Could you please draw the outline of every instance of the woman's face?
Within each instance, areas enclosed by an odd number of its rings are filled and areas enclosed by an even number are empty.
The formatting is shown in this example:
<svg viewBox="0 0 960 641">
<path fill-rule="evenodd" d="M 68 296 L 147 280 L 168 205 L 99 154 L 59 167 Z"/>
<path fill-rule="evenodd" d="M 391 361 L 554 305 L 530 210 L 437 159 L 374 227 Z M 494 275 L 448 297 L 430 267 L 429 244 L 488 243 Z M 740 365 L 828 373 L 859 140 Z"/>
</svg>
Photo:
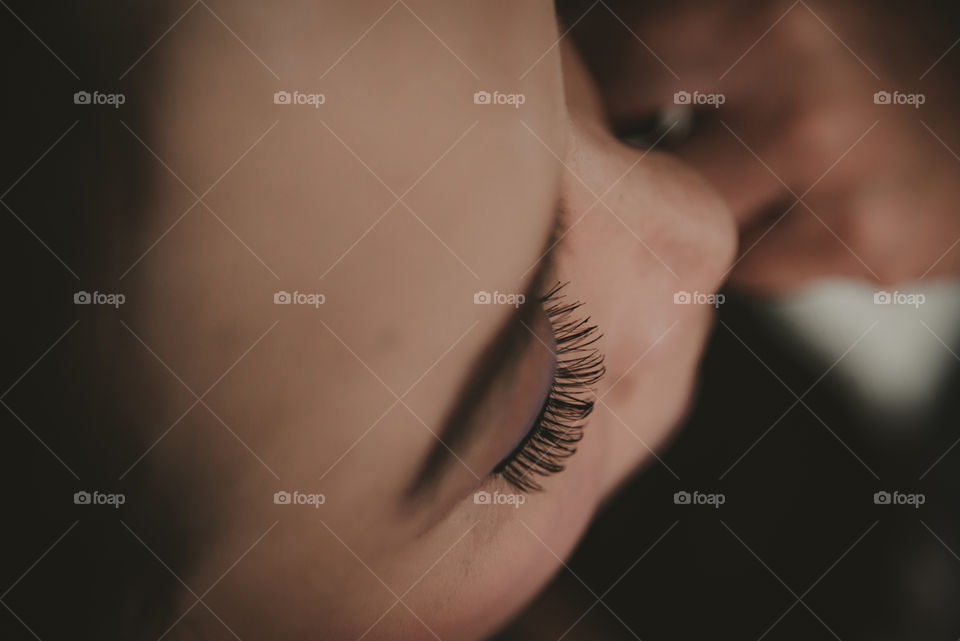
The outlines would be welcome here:
<svg viewBox="0 0 960 641">
<path fill-rule="evenodd" d="M 641 461 L 658 466 L 653 453 L 685 411 L 713 309 L 709 304 L 674 304 L 676 292 L 713 293 L 734 252 L 734 227 L 722 203 L 697 176 L 668 155 L 627 146 L 611 136 L 590 80 L 557 28 L 552 2 L 518 3 L 306 3 L 283 13 L 246 2 L 220 14 L 244 43 L 201 11 L 171 32 L 155 54 L 170 58 L 157 103 L 159 129 L 146 142 L 186 186 L 163 168 L 145 249 L 165 234 L 134 269 L 146 284 L 137 333 L 183 382 L 147 356 L 165 399 L 148 436 L 159 439 L 141 462 L 165 480 L 200 543 L 194 565 L 176 569 L 194 594 L 184 589 L 180 613 L 195 604 L 169 635 L 285 639 L 474 639 L 489 633 L 519 609 L 556 571 L 604 497 Z M 594 399 L 577 448 L 561 472 L 544 476 L 513 462 L 513 479 L 535 481 L 543 491 L 524 492 L 498 471 L 532 430 L 557 372 L 577 399 Z M 547 317 L 536 298 L 559 281 L 564 303 L 583 302 L 568 320 L 590 317 L 607 372 L 594 386 L 585 362 L 560 372 L 573 329 Z M 324 93 L 324 105 L 274 104 L 274 92 Z M 526 295 L 527 305 L 474 304 L 480 291 Z M 274 304 L 275 291 L 324 295 L 324 304 Z M 476 104 L 477 91 L 523 94 L 523 104 Z M 324 497 L 320 505 L 274 503 L 279 491 Z M 542 468 L 553 459 L 526 450 L 527 467 Z M 561 436 L 579 433 L 558 419 Z M 476 502 L 476 492 L 490 492 L 493 502 Z"/>
</svg>

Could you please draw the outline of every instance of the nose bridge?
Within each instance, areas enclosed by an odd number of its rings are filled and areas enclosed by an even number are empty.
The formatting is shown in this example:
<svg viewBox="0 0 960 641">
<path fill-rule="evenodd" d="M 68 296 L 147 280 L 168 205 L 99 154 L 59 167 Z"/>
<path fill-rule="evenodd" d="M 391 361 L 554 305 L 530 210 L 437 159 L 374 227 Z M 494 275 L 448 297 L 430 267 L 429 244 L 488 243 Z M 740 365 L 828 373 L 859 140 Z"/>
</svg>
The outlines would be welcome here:
<svg viewBox="0 0 960 641">
<path fill-rule="evenodd" d="M 732 214 L 720 195 L 695 171 L 675 157 L 660 152 L 634 149 L 608 136 L 593 139 L 580 151 L 579 162 L 590 165 L 591 187 L 604 199 L 593 214 L 617 217 L 622 234 L 635 234 L 648 256 L 668 269 L 671 286 L 708 291 L 715 290 L 735 254 L 736 234 Z"/>
</svg>

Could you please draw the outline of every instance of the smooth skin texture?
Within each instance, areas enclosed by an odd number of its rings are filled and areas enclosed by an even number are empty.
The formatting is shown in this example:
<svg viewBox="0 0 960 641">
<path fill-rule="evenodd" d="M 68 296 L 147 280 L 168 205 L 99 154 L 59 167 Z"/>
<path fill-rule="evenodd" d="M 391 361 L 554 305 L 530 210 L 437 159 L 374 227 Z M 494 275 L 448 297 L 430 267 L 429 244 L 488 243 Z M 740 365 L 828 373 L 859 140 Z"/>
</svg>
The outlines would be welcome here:
<svg viewBox="0 0 960 641">
<path fill-rule="evenodd" d="M 169 72 L 157 89 L 157 135 L 147 143 L 199 194 L 242 158 L 203 200 L 234 233 L 202 209 L 185 218 L 137 267 L 148 303 L 135 321 L 146 342 L 195 390 L 217 384 L 204 400 L 216 413 L 192 411 L 151 450 L 143 464 L 172 497 L 191 534 L 195 562 L 177 571 L 210 608 L 194 606 L 167 635 L 179 639 L 232 637 L 294 639 L 479 639 L 495 630 L 526 603 L 560 566 L 605 496 L 662 444 L 687 407 L 713 307 L 674 304 L 675 291 L 714 292 L 735 253 L 735 227 L 729 210 L 703 180 L 673 157 L 624 146 L 607 129 L 593 83 L 567 42 L 554 46 L 559 35 L 552 3 L 409 3 L 417 17 L 398 5 L 338 61 L 390 3 L 299 2 L 282 9 L 244 2 L 222 7 L 224 20 L 283 78 L 280 84 L 213 18 L 184 21 L 157 50 Z M 472 304 L 475 290 L 522 292 L 552 228 L 558 199 L 564 212 L 551 282 L 569 282 L 565 295 L 600 327 L 608 372 L 595 391 L 600 400 L 565 471 L 541 480 L 545 491 L 529 495 L 523 507 L 475 505 L 475 490 L 515 492 L 490 472 L 499 460 L 474 448 L 439 481 L 429 500 L 409 507 L 401 495 L 431 446 L 469 368 L 513 308 Z M 155 378 L 155 417 L 147 427 L 152 441 L 195 400 L 148 355 L 142 368 Z M 141 242 L 148 247 L 193 200 L 189 193 L 159 168 L 158 198 Z M 274 105 L 271 97 L 279 89 L 324 92 L 324 106 Z M 271 303 L 276 289 L 325 294 L 321 308 Z M 473 104 L 477 90 L 524 93 L 522 108 Z M 274 505 L 277 490 L 325 494 L 321 507 Z M 529 426 L 492 424 L 485 428 L 491 440 L 506 430 L 518 440 Z M 178 600 L 177 617 L 196 602 L 185 589 Z"/>
</svg>

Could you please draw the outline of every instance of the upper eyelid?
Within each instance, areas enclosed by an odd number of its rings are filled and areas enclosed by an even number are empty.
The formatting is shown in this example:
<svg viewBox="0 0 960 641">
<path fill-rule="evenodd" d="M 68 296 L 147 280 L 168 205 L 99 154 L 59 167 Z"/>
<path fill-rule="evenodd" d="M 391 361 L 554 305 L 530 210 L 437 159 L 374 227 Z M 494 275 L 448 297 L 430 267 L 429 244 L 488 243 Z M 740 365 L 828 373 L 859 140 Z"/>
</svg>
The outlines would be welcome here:
<svg viewBox="0 0 960 641">
<path fill-rule="evenodd" d="M 605 374 L 602 354 L 594 345 L 601 336 L 596 326 L 590 324 L 590 317 L 569 319 L 582 306 L 580 302 L 564 303 L 560 292 L 564 286 L 557 284 L 543 299 L 554 336 L 558 361 L 551 389 L 537 422 L 531 429 L 525 441 L 512 452 L 500 474 L 519 491 L 536 491 L 542 489 L 537 480 L 529 478 L 529 472 L 542 476 L 559 472 L 564 469 L 563 461 L 574 454 L 587 418 L 593 410 L 594 401 L 582 398 Z M 535 443 L 536 458 L 526 449 L 531 442 Z M 563 355 L 576 357 L 565 359 Z"/>
<path fill-rule="evenodd" d="M 532 340 L 521 322 L 538 308 L 545 280 L 552 271 L 555 247 L 559 244 L 562 219 L 566 218 L 562 200 L 558 198 L 546 243 L 535 264 L 536 270 L 527 288 L 527 303 L 519 308 L 517 313 L 506 320 L 468 373 L 435 443 L 404 493 L 407 502 L 421 498 L 428 488 L 451 463 L 451 459 L 456 460 L 451 454 L 456 448 L 477 438 L 479 409 L 492 399 L 492 393 L 505 372 L 515 368 L 515 359 Z"/>
</svg>

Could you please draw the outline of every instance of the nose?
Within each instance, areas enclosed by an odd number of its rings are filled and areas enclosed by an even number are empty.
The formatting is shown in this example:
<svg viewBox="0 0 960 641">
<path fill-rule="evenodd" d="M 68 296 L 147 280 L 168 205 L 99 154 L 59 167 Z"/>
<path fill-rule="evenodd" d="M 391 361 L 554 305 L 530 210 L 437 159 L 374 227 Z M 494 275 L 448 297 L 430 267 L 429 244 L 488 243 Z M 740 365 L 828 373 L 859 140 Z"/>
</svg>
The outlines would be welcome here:
<svg viewBox="0 0 960 641">
<path fill-rule="evenodd" d="M 737 234 L 734 218 L 724 200 L 698 173 L 672 155 L 630 147 L 600 128 L 573 126 L 570 147 L 576 150 L 568 162 L 569 177 L 564 190 L 564 199 L 573 222 L 586 217 L 607 217 L 608 243 L 611 256 L 614 244 L 628 247 L 625 254 L 634 257 L 635 272 L 645 279 L 662 283 L 663 287 L 674 290 L 713 292 L 722 284 L 736 254 Z"/>
<path fill-rule="evenodd" d="M 722 198 L 700 175 L 674 156 L 631 146 L 617 139 L 606 124 L 606 117 L 591 78 L 576 55 L 566 48 L 563 52 L 567 104 L 570 121 L 562 196 L 571 217 L 567 225 L 575 225 L 587 217 L 608 217 L 606 224 L 597 228 L 610 230 L 603 251 L 608 256 L 634 256 L 634 268 L 628 271 L 648 281 L 654 290 L 693 290 L 712 293 L 720 286 L 732 263 L 737 244 L 737 231 L 733 216 Z"/>
<path fill-rule="evenodd" d="M 651 448 L 655 449 L 687 410 L 697 367 L 713 312 L 722 299 L 712 295 L 721 284 L 735 255 L 737 236 L 733 216 L 719 195 L 695 172 L 670 155 L 636 149 L 619 142 L 601 126 L 574 126 L 571 130 L 562 192 L 568 220 L 564 266 L 571 284 L 571 294 L 587 302 L 587 307 L 604 334 L 598 345 L 606 357 L 607 377 L 598 393 L 604 399 L 595 421 L 608 428 L 599 431 L 607 441 L 606 487 L 613 488 Z M 645 445 L 638 449 L 637 438 Z"/>
<path fill-rule="evenodd" d="M 634 193 L 643 188 L 650 189 L 654 200 L 644 209 L 632 209 L 625 213 L 637 221 L 646 220 L 647 225 L 656 225 L 658 243 L 663 249 L 663 261 L 676 266 L 673 271 L 685 288 L 713 293 L 722 285 L 736 253 L 738 235 L 734 217 L 722 197 L 695 171 L 674 156 L 653 152 L 646 155 L 637 167 L 644 165 L 643 171 L 632 180 L 626 180 L 620 184 L 625 193 Z M 637 151 L 627 149 L 626 154 L 633 155 Z"/>
</svg>

